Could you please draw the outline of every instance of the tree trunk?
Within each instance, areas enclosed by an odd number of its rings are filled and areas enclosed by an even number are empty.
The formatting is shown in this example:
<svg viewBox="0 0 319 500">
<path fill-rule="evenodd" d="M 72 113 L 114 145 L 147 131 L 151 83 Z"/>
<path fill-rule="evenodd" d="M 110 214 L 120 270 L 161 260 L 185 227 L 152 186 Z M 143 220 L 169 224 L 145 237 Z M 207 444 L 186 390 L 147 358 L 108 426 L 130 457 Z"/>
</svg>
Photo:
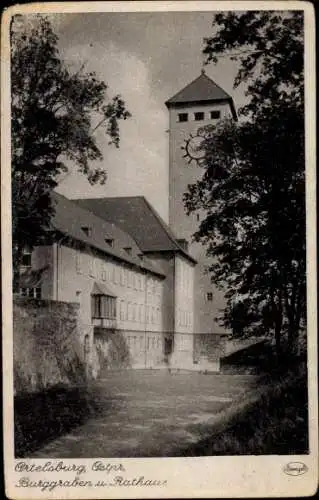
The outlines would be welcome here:
<svg viewBox="0 0 319 500">
<path fill-rule="evenodd" d="M 288 344 L 289 354 L 293 355 L 297 355 L 298 353 L 299 330 L 299 325 L 296 324 L 296 322 L 294 322 L 288 325 Z"/>
<path fill-rule="evenodd" d="M 13 289 L 13 293 L 17 293 L 19 291 L 20 271 L 21 261 L 22 263 L 23 247 L 20 245 L 15 244 L 17 245 L 13 245 L 12 254 L 12 259 L 13 281 L 12 285 Z"/>
<path fill-rule="evenodd" d="M 281 336 L 283 320 L 282 296 L 281 290 L 278 291 L 277 300 L 277 305 L 274 300 L 274 317 L 275 339 L 275 343 L 276 349 L 277 361 L 281 361 L 282 359 L 282 347 Z"/>
</svg>

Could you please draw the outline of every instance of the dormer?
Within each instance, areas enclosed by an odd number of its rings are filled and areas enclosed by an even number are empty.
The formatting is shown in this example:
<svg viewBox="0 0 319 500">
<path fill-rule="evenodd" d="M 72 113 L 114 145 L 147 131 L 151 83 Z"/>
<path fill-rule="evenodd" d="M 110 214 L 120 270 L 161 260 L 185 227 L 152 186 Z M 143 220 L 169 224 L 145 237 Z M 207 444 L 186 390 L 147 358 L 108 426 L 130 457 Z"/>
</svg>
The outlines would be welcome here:
<svg viewBox="0 0 319 500">
<path fill-rule="evenodd" d="M 87 237 L 91 237 L 92 235 L 92 227 L 88 226 L 82 226 L 81 228 L 83 232 Z"/>
<path fill-rule="evenodd" d="M 130 256 L 132 255 L 132 247 L 124 247 L 124 251 Z"/>
<path fill-rule="evenodd" d="M 105 243 L 112 248 L 114 247 L 114 239 L 110 238 L 105 238 Z"/>
</svg>

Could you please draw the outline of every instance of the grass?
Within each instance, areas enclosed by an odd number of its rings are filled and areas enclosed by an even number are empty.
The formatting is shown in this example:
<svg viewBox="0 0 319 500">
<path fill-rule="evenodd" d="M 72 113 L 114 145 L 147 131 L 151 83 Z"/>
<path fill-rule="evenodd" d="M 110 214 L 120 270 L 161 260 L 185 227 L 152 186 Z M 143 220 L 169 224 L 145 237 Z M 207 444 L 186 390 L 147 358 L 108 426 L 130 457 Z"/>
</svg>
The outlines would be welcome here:
<svg viewBox="0 0 319 500">
<path fill-rule="evenodd" d="M 104 377 L 90 386 L 75 390 L 58 388 L 37 394 L 15 397 L 15 425 L 16 457 L 26 456 L 34 450 L 41 449 L 45 443 L 56 442 L 53 448 L 55 456 L 97 456 L 154 456 L 187 456 L 301 454 L 308 453 L 308 424 L 306 362 L 297 369 L 280 366 L 271 366 L 270 373 L 257 376 L 224 374 L 216 375 L 185 374 L 171 375 L 166 372 L 144 371 L 108 371 Z M 73 430 L 75 439 L 70 442 L 59 442 L 54 439 Z M 189 432 L 195 437 L 197 442 L 188 439 Z M 203 422 L 197 422 L 196 417 L 204 417 Z M 208 413 L 214 416 L 206 421 Z M 131 439 L 135 442 L 129 445 Z M 234 401 L 229 403 L 225 399 Z"/>
<path fill-rule="evenodd" d="M 47 442 L 69 431 L 76 426 L 80 425 L 96 412 L 96 404 L 88 392 L 86 387 L 76 388 L 55 387 L 48 390 L 40 392 L 16 396 L 14 404 L 14 415 L 15 457 L 20 458 L 24 457 Z"/>
<path fill-rule="evenodd" d="M 216 424 L 211 436 L 191 445 L 173 452 L 170 456 L 201 456 L 236 455 L 305 454 L 309 452 L 308 445 L 308 413 L 306 368 L 303 364 L 298 370 L 290 370 L 285 375 L 276 373 L 267 377 L 266 385 L 252 397 L 244 402 L 237 402 L 227 409 Z"/>
</svg>

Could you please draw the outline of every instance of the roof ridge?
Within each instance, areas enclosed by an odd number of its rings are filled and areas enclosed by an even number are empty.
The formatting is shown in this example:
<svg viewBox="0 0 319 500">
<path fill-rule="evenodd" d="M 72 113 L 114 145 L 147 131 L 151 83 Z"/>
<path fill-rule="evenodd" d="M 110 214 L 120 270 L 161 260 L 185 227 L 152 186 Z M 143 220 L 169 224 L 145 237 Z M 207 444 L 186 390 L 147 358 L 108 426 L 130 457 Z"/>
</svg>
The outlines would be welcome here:
<svg viewBox="0 0 319 500">
<path fill-rule="evenodd" d="M 137 248 L 143 255 L 144 253 L 132 235 L 117 224 L 100 217 L 90 210 L 80 205 L 73 200 L 53 190 L 51 194 L 57 209 L 59 202 L 74 205 L 81 216 L 81 212 L 84 217 L 90 216 L 90 221 L 94 227 L 94 223 L 98 224 L 103 227 L 107 234 L 109 233 L 108 227 L 112 226 L 118 235 L 110 233 L 118 241 L 117 235 L 121 237 L 123 236 L 136 245 Z M 148 271 L 158 275 L 163 275 L 162 270 L 157 269 L 157 265 L 147 259 L 146 258 L 144 264 L 140 263 L 135 255 L 131 256 L 126 255 L 122 247 L 111 248 L 105 247 L 101 248 L 101 242 L 94 239 L 94 237 L 87 237 L 81 234 L 80 241 L 83 241 L 92 247 L 97 249 L 115 258 L 130 264 L 147 269 Z M 55 225 L 56 220 L 53 220 L 53 228 L 64 233 L 64 229 Z M 72 238 L 79 239 L 78 236 L 71 235 Z M 67 234 L 70 234 L 67 228 Z"/>
<path fill-rule="evenodd" d="M 179 247 L 177 240 L 174 236 L 169 227 L 161 217 L 156 210 L 144 196 L 143 197 L 143 198 L 146 204 L 153 214 L 157 219 L 158 220 L 172 242 L 173 243 L 178 247 Z"/>
<path fill-rule="evenodd" d="M 144 198 L 145 200 L 145 196 L 143 195 L 135 195 L 131 196 L 105 196 L 101 197 L 85 198 L 74 198 L 69 200 L 72 201 L 80 201 L 84 200 L 89 201 L 95 200 L 112 199 L 130 199 L 135 198 L 133 199 L 140 198 Z"/>
<path fill-rule="evenodd" d="M 98 214 L 102 219 L 111 221 L 114 220 L 117 226 L 123 229 L 132 238 L 145 254 L 155 251 L 169 251 L 180 252 L 193 262 L 196 262 L 194 258 L 185 251 L 180 245 L 175 234 L 144 195 L 130 197 L 129 196 L 123 197 L 83 198 L 76 201 L 80 206 L 86 206 L 90 212 Z M 137 215 L 145 219 L 145 223 L 150 225 L 155 230 L 160 229 L 159 234 L 155 237 L 155 241 L 150 235 L 145 226 L 142 232 L 136 228 L 139 226 L 144 227 L 135 220 Z M 105 212 L 108 208 L 110 214 L 107 216 Z M 122 207 L 119 213 L 118 207 Z M 111 207 L 115 206 L 116 211 Z"/>
<path fill-rule="evenodd" d="M 202 74 L 193 79 L 193 80 L 188 84 L 177 92 L 170 98 L 165 102 L 167 103 L 176 98 L 181 92 L 186 90 L 187 89 L 199 79 L 201 78 Z"/>
<path fill-rule="evenodd" d="M 210 82 L 214 83 L 215 86 L 223 92 L 231 99 L 232 99 L 231 95 L 226 91 L 217 83 L 205 73 L 202 73 L 202 75 L 199 75 L 207 78 Z"/>
</svg>

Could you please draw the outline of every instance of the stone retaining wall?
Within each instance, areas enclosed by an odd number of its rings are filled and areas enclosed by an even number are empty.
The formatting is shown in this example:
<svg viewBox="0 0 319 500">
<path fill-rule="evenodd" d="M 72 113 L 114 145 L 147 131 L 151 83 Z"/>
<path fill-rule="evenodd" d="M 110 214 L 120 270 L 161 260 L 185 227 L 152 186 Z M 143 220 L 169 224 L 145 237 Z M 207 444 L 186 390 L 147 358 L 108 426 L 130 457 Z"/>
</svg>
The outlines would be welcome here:
<svg viewBox="0 0 319 500">
<path fill-rule="evenodd" d="M 14 372 L 14 390 L 16 395 L 42 391 L 58 386 L 76 387 L 86 382 L 85 354 L 80 339 L 81 337 L 77 320 L 78 310 L 78 304 L 15 297 L 13 307 L 13 350 Z"/>
</svg>

